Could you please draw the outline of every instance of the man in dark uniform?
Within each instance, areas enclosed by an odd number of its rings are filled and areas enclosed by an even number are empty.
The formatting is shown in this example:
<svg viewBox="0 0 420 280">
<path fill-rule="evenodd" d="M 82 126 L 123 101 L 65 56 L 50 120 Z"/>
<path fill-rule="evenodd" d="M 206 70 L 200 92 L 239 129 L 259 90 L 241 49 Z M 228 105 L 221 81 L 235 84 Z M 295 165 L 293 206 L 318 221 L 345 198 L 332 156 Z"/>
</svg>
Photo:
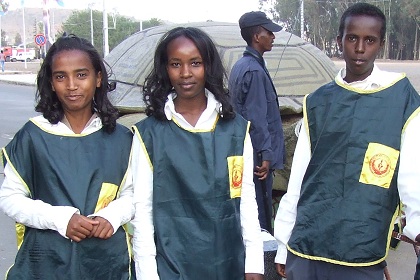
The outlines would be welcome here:
<svg viewBox="0 0 420 280">
<path fill-rule="evenodd" d="M 263 53 L 271 51 L 275 37 L 273 33 L 280 31 L 282 27 L 274 23 L 262 12 L 247 12 L 238 19 L 242 37 L 248 43 L 242 58 L 238 60 L 232 68 L 229 80 L 229 88 L 234 109 L 246 119 L 251 122 L 250 134 L 254 150 L 254 179 L 260 224 L 261 228 L 271 231 L 271 209 L 273 174 L 274 169 L 282 169 L 284 164 L 284 138 L 276 90 L 265 64 Z"/>
</svg>

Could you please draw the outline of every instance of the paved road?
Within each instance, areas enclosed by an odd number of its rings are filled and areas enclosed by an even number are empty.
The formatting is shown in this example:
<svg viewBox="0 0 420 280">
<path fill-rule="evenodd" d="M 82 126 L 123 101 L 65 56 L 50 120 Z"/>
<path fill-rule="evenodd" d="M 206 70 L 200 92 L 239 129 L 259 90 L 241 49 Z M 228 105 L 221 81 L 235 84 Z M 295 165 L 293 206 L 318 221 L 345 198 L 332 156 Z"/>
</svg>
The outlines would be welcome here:
<svg viewBox="0 0 420 280">
<path fill-rule="evenodd" d="M 8 143 L 19 128 L 27 121 L 29 117 L 35 116 L 36 112 L 34 110 L 34 99 L 35 87 L 13 85 L 2 83 L 0 85 L 0 147 L 4 147 Z M 13 262 L 17 250 L 16 243 L 16 238 L 13 221 L 0 212 L 0 279 L 3 279 L 5 273 Z M 0 165 L 0 185 L 3 181 L 3 165 Z"/>
</svg>

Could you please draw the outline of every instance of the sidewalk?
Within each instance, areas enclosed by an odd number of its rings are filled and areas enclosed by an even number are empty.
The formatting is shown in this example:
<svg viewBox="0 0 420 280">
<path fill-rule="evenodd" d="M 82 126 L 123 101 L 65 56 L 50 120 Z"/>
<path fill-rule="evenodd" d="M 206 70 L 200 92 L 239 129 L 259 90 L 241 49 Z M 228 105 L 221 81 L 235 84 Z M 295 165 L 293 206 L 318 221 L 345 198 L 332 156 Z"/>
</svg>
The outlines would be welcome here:
<svg viewBox="0 0 420 280">
<path fill-rule="evenodd" d="M 37 74 L 34 74 L 30 72 L 14 71 L 7 71 L 7 70 L 4 72 L 0 72 L 0 82 L 2 82 L 19 85 L 35 86 L 36 82 L 36 78 Z"/>
</svg>

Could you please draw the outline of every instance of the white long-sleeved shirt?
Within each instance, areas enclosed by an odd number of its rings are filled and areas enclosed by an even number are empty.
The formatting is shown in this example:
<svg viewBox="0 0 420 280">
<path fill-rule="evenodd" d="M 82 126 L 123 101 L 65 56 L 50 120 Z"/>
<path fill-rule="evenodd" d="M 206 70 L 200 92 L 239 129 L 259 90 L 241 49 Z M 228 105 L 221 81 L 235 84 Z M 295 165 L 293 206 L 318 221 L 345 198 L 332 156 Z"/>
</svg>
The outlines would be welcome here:
<svg viewBox="0 0 420 280">
<path fill-rule="evenodd" d="M 134 193 L 135 216 L 131 223 L 134 227 L 133 247 L 136 266 L 136 275 L 138 279 L 155 280 L 160 279 L 157 272 L 156 255 L 156 248 L 154 240 L 154 230 L 152 214 L 153 180 L 153 173 L 150 165 L 148 161 L 146 151 L 142 146 L 138 137 L 134 137 L 133 144 L 133 157 L 132 162 Z M 245 270 L 246 273 L 255 273 L 264 274 L 264 258 L 263 245 L 258 218 L 257 204 L 255 198 L 255 190 L 253 180 L 253 153 L 252 146 L 249 134 L 247 134 L 244 145 L 244 167 L 240 208 L 240 214 L 243 239 L 246 251 Z M 181 127 L 187 130 L 196 129 L 210 130 L 213 127 L 217 117 L 220 106 L 211 92 L 206 91 L 207 99 L 207 107 L 200 117 L 197 123 L 194 127 L 187 122 L 182 115 L 176 112 L 173 101 L 176 96 L 175 94 L 170 94 L 165 105 L 165 114 L 168 120 L 174 119 Z"/>
<path fill-rule="evenodd" d="M 0 188 L 0 209 L 8 216 L 17 222 L 33 228 L 55 230 L 61 235 L 66 238 L 66 230 L 70 219 L 75 213 L 80 214 L 79 209 L 69 206 L 53 206 L 40 200 L 35 200 L 30 198 L 30 194 L 10 165 L 7 163 L 4 170 L 5 176 L 4 182 Z M 118 198 L 111 202 L 108 206 L 89 216 L 99 216 L 107 220 L 113 226 L 114 232 L 122 225 L 128 222 L 132 219 L 134 212 L 134 208 L 132 204 L 132 199 L 133 189 L 131 171 L 129 167 L 127 174 L 125 183 L 122 187 Z M 68 121 L 64 120 L 56 124 L 52 124 L 42 116 L 38 116 L 31 119 L 43 129 L 54 134 L 71 135 L 75 134 L 68 125 Z M 102 128 L 102 122 L 95 114 L 81 133 L 83 135 L 91 134 Z"/>
<path fill-rule="evenodd" d="M 403 232 L 410 238 L 413 239 L 420 233 L 420 174 L 418 167 L 420 164 L 420 115 L 416 115 L 408 124 L 402 136 L 400 151 L 400 163 L 397 182 L 400 198 L 405 205 L 406 225 Z M 287 192 L 281 200 L 274 223 L 274 235 L 278 242 L 278 248 L 275 263 L 285 264 L 287 253 L 286 245 L 291 235 L 292 230 L 294 226 L 296 217 L 297 205 L 300 195 L 302 181 L 311 157 L 310 141 L 308 131 L 302 124 L 293 159 L 290 177 Z M 395 81 L 402 74 L 382 71 L 375 66 L 371 74 L 365 80 L 348 83 L 343 80 L 346 74 L 345 68 L 341 69 L 335 79 L 339 82 L 355 88 L 368 90 L 386 86 Z"/>
</svg>

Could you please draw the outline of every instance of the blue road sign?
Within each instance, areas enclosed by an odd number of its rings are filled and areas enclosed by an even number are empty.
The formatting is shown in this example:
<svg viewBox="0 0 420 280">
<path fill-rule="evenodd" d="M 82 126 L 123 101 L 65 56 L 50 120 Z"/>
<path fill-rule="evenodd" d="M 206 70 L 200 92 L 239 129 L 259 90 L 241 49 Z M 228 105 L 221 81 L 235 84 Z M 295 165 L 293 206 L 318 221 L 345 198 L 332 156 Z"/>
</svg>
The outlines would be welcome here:
<svg viewBox="0 0 420 280">
<path fill-rule="evenodd" d="M 41 46 L 45 45 L 46 41 L 46 39 L 44 35 L 42 34 L 37 34 L 35 37 L 35 44 L 39 46 Z"/>
</svg>

